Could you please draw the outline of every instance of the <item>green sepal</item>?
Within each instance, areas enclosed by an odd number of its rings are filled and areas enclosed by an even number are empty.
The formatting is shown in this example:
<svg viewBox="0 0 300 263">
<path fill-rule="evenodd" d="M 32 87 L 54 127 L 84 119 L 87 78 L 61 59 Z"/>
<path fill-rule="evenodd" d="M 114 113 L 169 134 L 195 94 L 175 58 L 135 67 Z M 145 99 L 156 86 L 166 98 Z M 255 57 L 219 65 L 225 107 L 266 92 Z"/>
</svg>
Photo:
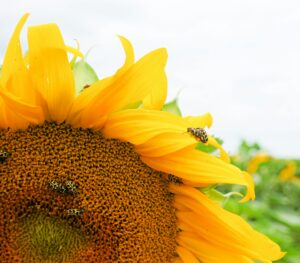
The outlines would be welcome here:
<svg viewBox="0 0 300 263">
<path fill-rule="evenodd" d="M 232 192 L 229 192 L 223 195 L 227 198 L 227 199 L 233 196 L 243 197 L 242 198 L 245 196 L 239 192 L 234 192 L 236 191 Z"/>
<path fill-rule="evenodd" d="M 214 138 L 218 143 L 218 144 L 222 145 L 224 142 L 221 138 L 213 136 L 211 137 L 215 137 Z"/>
<path fill-rule="evenodd" d="M 222 193 L 213 188 L 207 187 L 209 188 L 204 188 L 200 189 L 202 193 L 203 193 L 207 196 L 212 200 L 216 202 L 221 204 L 228 199 L 228 197 Z"/>
<path fill-rule="evenodd" d="M 163 106 L 162 111 L 169 112 L 179 116 L 182 116 L 182 114 L 178 105 L 177 98 L 176 98 L 170 102 L 167 103 Z"/>
<path fill-rule="evenodd" d="M 212 153 L 218 150 L 217 148 L 211 145 L 207 145 L 202 143 L 198 143 L 195 148 L 197 150 L 207 153 Z M 223 140 L 217 137 L 211 136 L 221 145 L 223 144 Z"/>
<path fill-rule="evenodd" d="M 215 147 L 210 145 L 206 145 L 202 143 L 197 143 L 196 147 L 194 148 L 197 150 L 207 153 L 212 153 L 216 151 L 218 149 Z"/>
</svg>

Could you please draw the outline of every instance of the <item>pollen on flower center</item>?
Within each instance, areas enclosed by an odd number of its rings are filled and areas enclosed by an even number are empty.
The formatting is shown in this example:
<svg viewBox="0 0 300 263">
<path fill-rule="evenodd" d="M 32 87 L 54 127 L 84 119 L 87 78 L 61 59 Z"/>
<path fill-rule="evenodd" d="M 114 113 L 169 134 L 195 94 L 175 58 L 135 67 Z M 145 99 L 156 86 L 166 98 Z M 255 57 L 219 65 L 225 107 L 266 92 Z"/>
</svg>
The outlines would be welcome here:
<svg viewBox="0 0 300 263">
<path fill-rule="evenodd" d="M 20 250 L 19 252 L 22 256 L 22 258 L 30 261 L 31 259 L 48 262 L 62 262 L 76 256 L 79 250 L 84 248 L 85 242 L 83 233 L 78 229 L 71 226 L 62 219 L 46 216 L 42 213 L 34 213 L 36 214 L 27 215 L 19 220 L 19 228 L 16 232 L 15 241 L 16 242 L 15 246 Z"/>
<path fill-rule="evenodd" d="M 82 262 L 128 262 L 135 260 L 142 262 L 171 262 L 176 256 L 176 237 L 177 231 L 175 209 L 172 204 L 173 198 L 168 189 L 168 181 L 164 175 L 146 166 L 141 160 L 131 144 L 114 139 L 105 139 L 101 133 L 88 129 L 74 128 L 64 123 L 45 122 L 41 125 L 31 126 L 24 130 L 0 130 L 0 150 L 7 152 L 7 156 L 0 164 L 0 250 L 3 262 L 15 262 L 49 260 L 53 262 L 69 262 L 77 258 Z"/>
</svg>

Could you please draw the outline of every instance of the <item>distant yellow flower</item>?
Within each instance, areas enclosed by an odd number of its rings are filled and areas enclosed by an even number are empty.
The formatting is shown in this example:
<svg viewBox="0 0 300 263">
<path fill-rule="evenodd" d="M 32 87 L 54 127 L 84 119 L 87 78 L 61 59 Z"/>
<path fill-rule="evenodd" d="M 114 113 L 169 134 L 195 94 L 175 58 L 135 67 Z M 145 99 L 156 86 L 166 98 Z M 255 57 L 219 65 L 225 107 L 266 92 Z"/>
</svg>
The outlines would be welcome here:
<svg viewBox="0 0 300 263">
<path fill-rule="evenodd" d="M 295 162 L 291 161 L 290 161 L 285 168 L 282 169 L 279 175 L 279 179 L 282 181 L 286 181 L 291 180 L 296 178 L 296 172 L 297 166 Z"/>
<path fill-rule="evenodd" d="M 247 173 L 254 174 L 256 172 L 261 164 L 270 160 L 271 158 L 271 156 L 267 154 L 263 153 L 261 153 L 256 155 L 249 161 L 248 166 L 247 170 L 249 172 Z"/>
<path fill-rule="evenodd" d="M 199 142 L 187 131 L 187 127 L 210 127 L 212 120 L 210 114 L 197 117 L 182 118 L 160 110 L 164 104 L 167 92 L 167 82 L 164 69 L 167 57 L 166 49 L 157 49 L 135 62 L 132 45 L 124 37 L 120 38 L 126 54 L 125 63 L 114 75 L 95 82 L 79 94 L 75 95 L 74 78 L 67 54 L 68 50 L 80 56 L 80 52 L 65 46 L 59 29 L 54 23 L 28 28 L 28 52 L 24 59 L 20 45 L 19 36 L 28 15 L 25 15 L 18 24 L 9 44 L 3 64 L 0 82 L 0 139 L 0 250 L 2 262 L 211 262 L 252 262 L 256 259 L 266 263 L 281 258 L 284 254 L 277 245 L 261 234 L 255 231 L 241 218 L 224 210 L 196 188 L 221 183 L 240 184 L 249 188 L 244 200 L 254 197 L 254 187 L 250 176 L 228 163 L 228 156 L 210 135 L 207 143 L 220 149 L 220 158 L 194 149 Z M 132 104 L 140 104 L 139 109 L 130 109 Z"/>
</svg>

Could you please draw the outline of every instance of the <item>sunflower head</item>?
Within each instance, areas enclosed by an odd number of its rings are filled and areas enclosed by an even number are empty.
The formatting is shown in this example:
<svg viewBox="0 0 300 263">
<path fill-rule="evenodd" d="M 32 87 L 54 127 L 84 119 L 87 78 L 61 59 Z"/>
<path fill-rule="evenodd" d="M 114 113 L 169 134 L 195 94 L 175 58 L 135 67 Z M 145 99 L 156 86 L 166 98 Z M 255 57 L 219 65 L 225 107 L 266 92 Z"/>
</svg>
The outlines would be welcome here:
<svg viewBox="0 0 300 263">
<path fill-rule="evenodd" d="M 248 173 L 253 174 L 258 171 L 259 168 L 261 164 L 265 163 L 271 160 L 272 158 L 271 156 L 265 153 L 260 153 L 251 158 L 250 160 L 248 164 L 248 165 L 247 169 Z"/>
<path fill-rule="evenodd" d="M 77 73 L 83 60 L 76 62 L 77 57 L 83 57 L 80 51 L 65 45 L 59 29 L 55 23 L 28 28 L 28 51 L 25 56 L 21 49 L 19 35 L 28 15 L 24 15 L 18 24 L 9 43 L 3 64 L 0 81 L 0 250 L 4 262 L 227 262 L 251 262 L 257 260 L 268 262 L 281 258 L 283 254 L 278 246 L 264 236 L 258 233 L 239 217 L 224 210 L 202 192 L 202 188 L 222 183 L 243 185 L 248 189 L 243 201 L 254 198 L 254 189 L 251 177 L 230 164 L 228 155 L 213 137 L 207 134 L 206 129 L 212 125 L 212 116 L 208 113 L 203 115 L 183 117 L 162 110 L 167 94 L 167 82 L 164 69 L 167 57 L 166 49 L 156 49 L 135 62 L 132 44 L 123 37 L 119 37 L 126 56 L 124 64 L 113 75 L 100 80 L 93 78 L 78 79 Z M 68 51 L 75 55 L 71 62 L 68 58 Z M 210 147 L 218 152 L 201 151 Z"/>
<path fill-rule="evenodd" d="M 293 161 L 289 161 L 285 167 L 280 171 L 279 176 L 279 180 L 283 182 L 286 181 L 292 180 L 297 181 L 296 170 L 297 172 L 297 164 Z"/>
</svg>

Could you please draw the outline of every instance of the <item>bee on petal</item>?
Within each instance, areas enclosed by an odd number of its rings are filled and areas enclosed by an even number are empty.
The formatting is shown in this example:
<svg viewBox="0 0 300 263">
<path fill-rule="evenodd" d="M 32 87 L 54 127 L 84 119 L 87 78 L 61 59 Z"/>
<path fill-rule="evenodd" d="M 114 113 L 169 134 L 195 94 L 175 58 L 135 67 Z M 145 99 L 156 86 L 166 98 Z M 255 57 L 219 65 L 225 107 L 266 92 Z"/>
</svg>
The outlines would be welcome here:
<svg viewBox="0 0 300 263">
<path fill-rule="evenodd" d="M 205 129 L 198 127 L 200 128 L 189 128 L 191 127 L 187 128 L 187 132 L 188 132 L 193 135 L 196 139 L 199 139 L 202 143 L 206 143 L 208 140 L 208 136 L 205 130 Z"/>
</svg>

